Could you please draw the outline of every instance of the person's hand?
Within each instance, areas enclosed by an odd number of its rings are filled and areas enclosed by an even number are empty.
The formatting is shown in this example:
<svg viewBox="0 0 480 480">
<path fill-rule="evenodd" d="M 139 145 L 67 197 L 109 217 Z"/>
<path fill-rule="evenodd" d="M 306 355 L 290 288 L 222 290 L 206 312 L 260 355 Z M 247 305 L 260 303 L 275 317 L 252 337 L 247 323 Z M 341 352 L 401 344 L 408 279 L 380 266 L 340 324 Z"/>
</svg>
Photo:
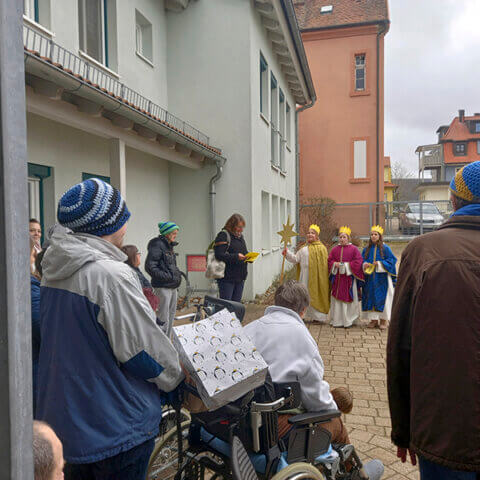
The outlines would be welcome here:
<svg viewBox="0 0 480 480">
<path fill-rule="evenodd" d="M 407 461 L 407 450 L 409 455 L 411 464 L 416 467 L 417 461 L 416 455 L 414 451 L 410 449 L 399 447 L 397 449 L 397 457 L 400 458 L 401 462 L 404 463 Z"/>
<path fill-rule="evenodd" d="M 243 254 L 239 253 L 238 256 L 240 261 L 244 261 L 246 257 Z"/>
<path fill-rule="evenodd" d="M 282 252 L 282 255 L 285 257 L 287 253 L 287 248 L 285 247 Z"/>
<path fill-rule="evenodd" d="M 339 268 L 340 267 L 340 263 L 338 262 L 334 262 L 334 267 Z"/>
</svg>

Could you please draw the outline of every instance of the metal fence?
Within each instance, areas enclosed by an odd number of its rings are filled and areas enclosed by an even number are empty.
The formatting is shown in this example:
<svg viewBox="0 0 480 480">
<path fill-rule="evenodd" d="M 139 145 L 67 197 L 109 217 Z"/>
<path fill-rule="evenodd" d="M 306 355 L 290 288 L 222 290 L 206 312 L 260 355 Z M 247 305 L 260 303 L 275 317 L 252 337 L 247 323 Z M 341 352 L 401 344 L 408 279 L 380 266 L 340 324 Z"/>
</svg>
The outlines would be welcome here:
<svg viewBox="0 0 480 480">
<path fill-rule="evenodd" d="M 368 238 L 372 225 L 379 224 L 384 228 L 384 236 L 392 239 L 417 236 L 436 229 L 451 215 L 452 211 L 451 201 L 417 201 L 366 203 L 322 204 L 305 204 L 300 206 L 301 228 L 305 229 L 311 223 L 326 224 L 334 236 L 340 226 L 347 225 L 351 228 L 354 235 L 363 238 Z"/>
<path fill-rule="evenodd" d="M 86 81 L 94 88 L 106 91 L 109 95 L 122 100 L 132 105 L 137 109 L 145 112 L 179 130 L 206 145 L 210 144 L 209 137 L 192 126 L 127 86 L 105 71 L 59 45 L 49 38 L 41 34 L 29 26 L 23 25 L 23 41 L 27 54 L 34 55 L 44 61 L 76 77 L 80 77 Z"/>
</svg>

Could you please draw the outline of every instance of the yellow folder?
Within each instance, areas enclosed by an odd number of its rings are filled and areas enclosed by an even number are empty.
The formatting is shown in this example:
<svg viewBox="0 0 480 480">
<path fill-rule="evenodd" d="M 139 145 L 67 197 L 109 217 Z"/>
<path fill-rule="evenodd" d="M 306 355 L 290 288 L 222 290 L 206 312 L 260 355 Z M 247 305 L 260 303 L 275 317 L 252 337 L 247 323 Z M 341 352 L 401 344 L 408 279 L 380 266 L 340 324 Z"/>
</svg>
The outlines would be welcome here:
<svg viewBox="0 0 480 480">
<path fill-rule="evenodd" d="M 256 260 L 259 255 L 259 253 L 257 252 L 248 252 L 245 256 L 245 260 L 243 260 L 247 263 L 252 263 Z"/>
</svg>

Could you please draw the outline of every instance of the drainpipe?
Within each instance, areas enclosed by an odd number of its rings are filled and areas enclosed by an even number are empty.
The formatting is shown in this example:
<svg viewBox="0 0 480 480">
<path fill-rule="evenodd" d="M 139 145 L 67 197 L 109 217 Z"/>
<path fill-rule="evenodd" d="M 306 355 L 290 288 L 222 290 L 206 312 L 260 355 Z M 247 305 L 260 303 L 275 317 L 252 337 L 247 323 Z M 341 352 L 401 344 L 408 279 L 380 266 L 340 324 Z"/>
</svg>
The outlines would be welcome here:
<svg viewBox="0 0 480 480">
<path fill-rule="evenodd" d="M 296 172 L 296 208 L 295 223 L 298 231 L 300 224 L 300 197 L 299 193 L 300 187 L 300 164 L 299 141 L 299 137 L 298 118 L 300 113 L 307 109 L 312 107 L 315 104 L 316 98 L 315 96 L 311 101 L 311 102 L 295 110 L 295 150 Z"/>
<path fill-rule="evenodd" d="M 379 212 L 380 193 L 380 141 L 379 137 L 380 123 L 380 91 L 379 87 L 380 75 L 380 64 L 379 60 L 380 46 L 380 37 L 388 30 L 388 22 L 383 22 L 378 29 L 376 40 L 376 223 L 379 223 L 380 211 Z M 382 166 L 383 164 L 383 158 L 382 160 Z"/>
<path fill-rule="evenodd" d="M 224 160 L 220 159 L 216 159 L 216 172 L 214 176 L 210 179 L 209 186 L 210 205 L 211 223 L 211 240 L 214 240 L 216 235 L 216 226 L 215 222 L 216 214 L 216 182 L 222 177 L 224 164 Z"/>
</svg>

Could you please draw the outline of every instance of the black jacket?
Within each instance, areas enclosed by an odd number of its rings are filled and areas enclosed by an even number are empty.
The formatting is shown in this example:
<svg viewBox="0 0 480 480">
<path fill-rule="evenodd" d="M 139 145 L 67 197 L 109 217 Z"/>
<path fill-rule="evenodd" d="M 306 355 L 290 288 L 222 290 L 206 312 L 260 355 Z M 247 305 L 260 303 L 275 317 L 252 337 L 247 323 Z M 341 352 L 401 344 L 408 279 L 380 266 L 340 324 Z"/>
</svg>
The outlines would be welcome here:
<svg viewBox="0 0 480 480">
<path fill-rule="evenodd" d="M 240 237 L 230 234 L 230 244 L 228 247 L 228 237 L 226 231 L 221 231 L 217 236 L 215 240 L 215 245 L 214 249 L 216 258 L 226 264 L 224 280 L 235 282 L 244 281 L 247 276 L 247 264 L 243 261 L 239 259 L 238 254 L 240 253 L 245 255 L 248 252 L 245 241 L 243 236 Z"/>
<path fill-rule="evenodd" d="M 151 240 L 148 245 L 148 254 L 145 263 L 145 269 L 152 279 L 151 283 L 154 288 L 167 288 L 174 289 L 178 288 L 181 282 L 181 274 L 176 264 L 176 258 L 173 248 L 177 243 L 170 243 L 165 236 L 160 236 Z"/>
</svg>

